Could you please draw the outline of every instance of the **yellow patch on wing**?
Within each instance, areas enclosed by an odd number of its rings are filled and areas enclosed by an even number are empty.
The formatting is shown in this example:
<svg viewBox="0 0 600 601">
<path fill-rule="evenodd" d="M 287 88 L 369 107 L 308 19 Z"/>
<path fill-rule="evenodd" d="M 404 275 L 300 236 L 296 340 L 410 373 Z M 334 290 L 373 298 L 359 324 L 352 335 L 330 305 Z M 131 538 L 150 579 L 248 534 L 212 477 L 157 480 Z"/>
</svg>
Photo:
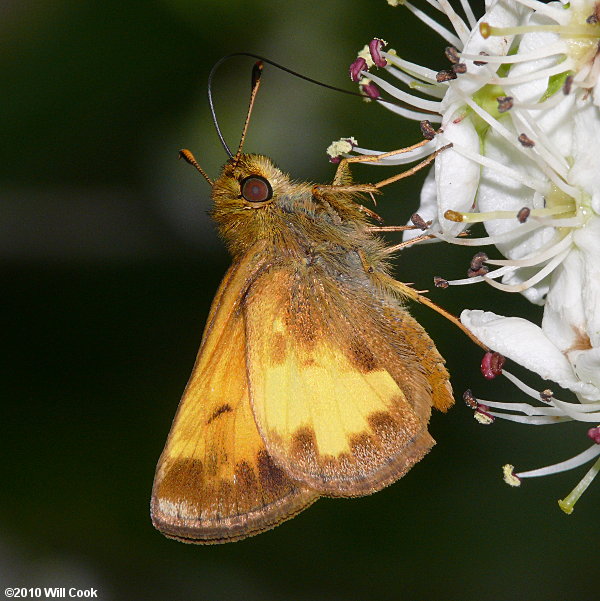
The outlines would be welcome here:
<svg viewBox="0 0 600 601">
<path fill-rule="evenodd" d="M 257 278 L 246 298 L 247 363 L 252 407 L 258 428 L 272 457 L 290 476 L 323 494 L 334 496 L 359 496 L 379 490 L 401 476 L 430 449 L 434 442 L 426 429 L 432 397 L 425 376 L 419 372 L 406 376 L 406 385 L 402 388 L 386 366 L 392 354 L 397 361 L 407 364 L 396 373 L 409 374 L 415 366 L 399 351 L 386 344 L 368 319 L 357 322 L 360 311 L 348 299 L 319 292 L 317 283 L 313 286 L 304 282 L 291 269 L 273 268 Z M 407 394 L 429 397 L 428 408 L 420 408 Z"/>
<path fill-rule="evenodd" d="M 187 542 L 213 543 L 231 541 L 264 531 L 293 516 L 316 499 L 317 495 L 301 484 L 295 483 L 273 462 L 258 432 L 249 402 L 245 358 L 246 335 L 240 305 L 243 292 L 262 264 L 255 254 L 229 270 L 214 300 L 197 360 L 182 399 L 165 448 L 158 463 L 152 497 L 151 509 L 153 524 L 166 535 Z"/>
</svg>

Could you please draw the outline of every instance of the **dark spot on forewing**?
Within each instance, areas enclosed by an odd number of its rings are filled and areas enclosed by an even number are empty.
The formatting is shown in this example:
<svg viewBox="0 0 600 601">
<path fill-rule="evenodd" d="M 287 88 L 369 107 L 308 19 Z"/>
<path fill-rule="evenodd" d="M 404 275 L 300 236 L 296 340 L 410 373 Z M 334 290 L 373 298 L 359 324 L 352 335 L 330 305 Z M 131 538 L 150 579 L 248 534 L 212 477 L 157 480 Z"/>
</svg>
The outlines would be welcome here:
<svg viewBox="0 0 600 601">
<path fill-rule="evenodd" d="M 315 469 L 317 461 L 316 459 L 317 453 L 316 435 L 313 429 L 309 427 L 301 427 L 292 435 L 291 444 L 291 454 L 294 462 L 299 465 L 301 470 L 306 471 L 311 471 Z"/>
<path fill-rule="evenodd" d="M 259 478 L 262 488 L 267 492 L 275 494 L 283 488 L 287 488 L 289 483 L 289 482 L 283 470 L 276 466 L 272 459 L 266 450 L 260 450 L 257 454 L 257 462 L 259 474 Z"/>
<path fill-rule="evenodd" d="M 233 408 L 227 402 L 216 409 L 208 419 L 206 425 L 210 424 L 216 419 L 225 413 L 233 412 Z"/>
<path fill-rule="evenodd" d="M 202 498 L 202 491 L 204 480 L 204 468 L 202 462 L 198 460 L 190 458 L 175 460 L 173 463 L 166 467 L 164 475 L 157 488 L 156 493 L 157 497 L 173 502 L 177 502 L 184 499 L 192 503 L 199 503 Z"/>
<path fill-rule="evenodd" d="M 353 364 L 363 373 L 368 373 L 374 370 L 379 366 L 376 359 L 368 347 L 359 338 L 354 338 L 350 344 L 350 351 Z"/>
<path fill-rule="evenodd" d="M 238 513 L 243 514 L 262 506 L 264 502 L 257 474 L 254 468 L 246 460 L 241 460 L 236 464 L 234 476 L 237 494 Z"/>
<path fill-rule="evenodd" d="M 214 502 L 215 516 L 219 518 L 226 517 L 236 513 L 237 492 L 233 484 L 230 480 L 220 479 L 217 488 L 217 495 L 216 504 Z"/>
<path fill-rule="evenodd" d="M 249 493 L 255 494 L 258 489 L 258 482 L 256 474 L 254 470 L 248 462 L 242 460 L 235 465 L 235 474 L 236 484 Z"/>
<path fill-rule="evenodd" d="M 403 432 L 398 422 L 390 413 L 384 411 L 372 412 L 368 417 L 367 420 L 376 437 L 380 439 L 383 446 L 397 445 L 399 441 L 406 440 L 407 442 L 410 437 Z"/>
</svg>

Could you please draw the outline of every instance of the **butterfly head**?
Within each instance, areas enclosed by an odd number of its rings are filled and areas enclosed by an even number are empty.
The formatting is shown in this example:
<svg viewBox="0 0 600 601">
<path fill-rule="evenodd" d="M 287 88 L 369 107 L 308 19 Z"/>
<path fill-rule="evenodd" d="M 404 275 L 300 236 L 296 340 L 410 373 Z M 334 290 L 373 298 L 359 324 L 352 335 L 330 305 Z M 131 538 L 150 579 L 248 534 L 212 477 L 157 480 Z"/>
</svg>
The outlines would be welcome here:
<svg viewBox="0 0 600 601">
<path fill-rule="evenodd" d="M 231 210 L 261 209 L 273 203 L 282 192 L 282 187 L 289 185 L 289 178 L 278 169 L 274 165 L 270 159 L 262 155 L 242 154 L 229 160 L 224 166 L 218 179 L 214 182 L 212 195 L 216 212 L 222 209 Z"/>
<path fill-rule="evenodd" d="M 274 165 L 267 156 L 252 154 L 240 154 L 227 162 L 213 185 L 212 192 L 213 206 L 212 215 L 219 227 L 220 232 L 234 254 L 245 249 L 258 239 L 272 238 L 283 234 L 282 229 L 287 229 L 287 225 L 303 204 L 311 203 L 310 185 L 290 181 L 289 177 Z"/>
</svg>

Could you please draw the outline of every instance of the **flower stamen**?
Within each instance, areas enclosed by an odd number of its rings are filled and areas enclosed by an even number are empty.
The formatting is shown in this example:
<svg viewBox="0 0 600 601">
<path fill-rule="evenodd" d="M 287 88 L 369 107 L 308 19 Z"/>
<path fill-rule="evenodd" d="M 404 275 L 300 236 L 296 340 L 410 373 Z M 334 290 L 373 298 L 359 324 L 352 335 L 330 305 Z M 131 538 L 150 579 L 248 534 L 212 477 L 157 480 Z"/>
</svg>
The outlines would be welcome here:
<svg viewBox="0 0 600 601">
<path fill-rule="evenodd" d="M 476 410 L 485 403 L 486 409 L 493 408 L 524 413 L 525 417 L 512 413 L 489 412 L 490 417 L 533 425 L 544 425 L 558 423 L 575 419 L 579 421 L 590 421 L 586 418 L 592 415 L 591 410 L 600 408 L 600 402 L 581 404 L 567 403 L 557 400 L 550 390 L 541 391 L 538 397 L 551 406 L 535 407 L 526 403 L 504 403 L 477 399 L 469 389 L 469 396 L 465 399 L 468 405 Z M 503 476 L 506 483 L 512 486 L 519 486 L 523 478 L 540 477 L 558 473 L 574 469 L 592 460 L 600 455 L 600 426 L 588 429 L 588 436 L 593 440 L 595 444 L 570 459 L 538 469 L 515 473 L 513 465 L 508 464 L 503 467 Z M 569 495 L 565 499 L 557 501 L 560 507 L 567 514 L 572 513 L 575 504 L 591 483 L 600 470 L 600 458 L 585 475 Z M 530 396 L 534 397 L 536 392 L 504 369 L 503 374 Z M 567 406 L 571 408 L 576 408 L 575 417 L 565 415 Z M 596 412 L 593 416 L 597 418 L 600 414 Z"/>
<path fill-rule="evenodd" d="M 567 54 L 568 50 L 567 45 L 561 40 L 530 52 L 524 53 L 519 53 L 511 55 L 486 55 L 486 63 L 502 65 L 503 64 L 517 64 L 561 54 Z M 476 55 L 469 53 L 460 53 L 461 60 L 468 60 L 479 61 L 482 55 Z"/>
<path fill-rule="evenodd" d="M 388 62 L 394 65 L 406 73 L 411 76 L 433 84 L 436 84 L 436 71 L 416 64 L 401 58 L 397 55 L 390 52 L 383 52 L 382 55 Z"/>
<path fill-rule="evenodd" d="M 520 283 L 511 285 L 498 282 L 492 280 L 489 275 L 483 276 L 484 280 L 493 287 L 508 292 L 522 292 L 533 286 L 541 281 L 555 269 L 566 257 L 570 250 L 571 249 L 567 249 L 557 255 L 544 267 L 538 271 L 535 275 Z"/>
<path fill-rule="evenodd" d="M 567 460 L 545 467 L 518 473 L 516 475 L 519 479 L 544 476 L 571 470 L 583 465 L 600 455 L 600 446 L 596 444 L 575 456 Z"/>
<path fill-rule="evenodd" d="M 568 38 L 588 38 L 592 39 L 600 37 L 600 28 L 596 25 L 584 24 L 572 26 L 559 25 L 536 25 L 509 27 L 495 27 L 486 22 L 482 22 L 479 26 L 480 33 L 484 39 L 494 36 L 506 36 L 519 35 L 529 33 L 538 33 L 545 32 L 556 33 Z"/>
<path fill-rule="evenodd" d="M 559 507 L 569 516 L 573 511 L 575 504 L 594 479 L 600 470 L 600 458 L 585 475 L 582 479 L 569 495 L 564 499 L 558 501 Z"/>
<path fill-rule="evenodd" d="M 451 221 L 469 223 L 477 223 L 490 220 L 503 219 L 517 219 L 520 212 L 516 214 L 512 211 L 493 211 L 481 213 L 459 212 L 452 210 L 447 210 L 444 214 L 445 218 Z M 554 215 L 567 213 L 573 210 L 571 205 L 558 205 L 558 206 L 535 209 L 529 209 L 528 217 L 545 217 Z"/>
<path fill-rule="evenodd" d="M 376 83 L 376 84 L 393 97 L 423 111 L 435 114 L 439 114 L 441 105 L 439 101 L 427 100 L 400 90 L 382 78 L 373 74 L 369 74 L 369 79 Z"/>
<path fill-rule="evenodd" d="M 444 39 L 451 45 L 462 48 L 465 42 L 455 35 L 450 31 L 421 10 L 416 7 L 406 0 L 402 0 L 401 5 L 406 7 L 411 12 L 420 20 Z M 442 10 L 438 5 L 438 10 Z"/>
<path fill-rule="evenodd" d="M 520 486 L 521 482 L 520 478 L 514 474 L 514 466 L 510 464 L 507 464 L 502 467 L 503 473 L 503 478 L 505 482 L 511 486 L 516 487 Z"/>
</svg>

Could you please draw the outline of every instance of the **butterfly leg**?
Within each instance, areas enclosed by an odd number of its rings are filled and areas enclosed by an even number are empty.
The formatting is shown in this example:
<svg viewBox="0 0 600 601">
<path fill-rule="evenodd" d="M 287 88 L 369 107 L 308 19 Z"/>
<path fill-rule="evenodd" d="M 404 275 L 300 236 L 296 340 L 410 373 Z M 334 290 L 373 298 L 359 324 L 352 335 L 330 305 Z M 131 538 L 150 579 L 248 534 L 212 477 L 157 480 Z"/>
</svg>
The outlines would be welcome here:
<svg viewBox="0 0 600 601">
<path fill-rule="evenodd" d="M 367 229 L 372 232 L 397 232 L 411 230 L 415 230 L 419 229 L 423 231 L 427 230 L 431 224 L 431 221 L 425 222 L 418 214 L 414 214 L 411 218 L 411 221 L 413 221 L 413 225 L 389 226 L 371 226 Z"/>
<path fill-rule="evenodd" d="M 442 152 L 452 147 L 451 143 L 440 148 L 434 152 L 425 159 L 409 169 L 384 180 L 378 182 L 374 184 L 375 189 L 379 189 L 385 186 L 410 176 L 419 171 L 434 161 L 437 156 Z M 386 155 L 379 155 L 380 157 L 384 157 Z"/>
<path fill-rule="evenodd" d="M 349 184 L 345 185 L 325 184 L 315 184 L 312 189 L 313 196 L 321 199 L 329 193 L 363 193 L 373 195 L 381 192 L 379 190 L 375 185 L 369 184 Z"/>
<path fill-rule="evenodd" d="M 368 208 L 363 205 L 358 205 L 358 208 L 360 212 L 364 213 L 370 217 L 371 218 L 379 222 L 379 223 L 383 223 L 384 221 L 382 217 L 375 212 Z"/>
<path fill-rule="evenodd" d="M 344 192 L 360 192 L 372 194 L 378 192 L 380 188 L 410 176 L 422 169 L 434 161 L 439 154 L 452 146 L 452 144 L 445 145 L 435 151 L 425 159 L 407 170 L 374 184 L 353 185 L 344 183 L 350 181 L 349 166 L 350 163 L 376 163 L 385 158 L 410 151 L 423 145 L 429 141 L 426 140 L 413 146 L 378 155 L 367 155 L 355 156 L 342 159 L 336 171 L 332 185 L 320 185 L 316 187 L 320 190 L 334 190 Z"/>
<path fill-rule="evenodd" d="M 400 243 L 386 248 L 385 252 L 390 254 L 408 247 L 414 244 L 428 240 L 434 239 L 435 236 L 428 234 L 424 234 L 404 241 Z M 418 229 L 413 226 L 391 226 L 396 228 L 395 232 L 402 227 L 406 230 Z"/>
<path fill-rule="evenodd" d="M 347 187 L 341 184 L 350 180 L 349 167 L 349 163 L 378 163 L 383 159 L 405 153 L 420 147 L 430 141 L 424 140 L 417 144 L 396 150 L 375 155 L 361 155 L 353 157 L 348 157 L 341 160 L 336 171 L 332 187 L 339 189 Z M 363 189 L 354 191 L 373 193 L 372 187 L 376 191 L 383 187 L 415 174 L 416 173 L 434 161 L 439 154 L 452 147 L 452 144 L 446 144 L 432 153 L 424 160 L 407 170 L 387 178 L 369 186 L 365 185 Z M 327 187 L 325 186 L 318 186 L 321 188 Z"/>
<path fill-rule="evenodd" d="M 423 140 L 423 141 L 408 147 L 376 155 L 361 155 L 343 158 L 338 165 L 333 181 L 332 185 L 337 187 L 350 184 L 352 180 L 349 167 L 350 163 L 365 163 L 369 162 L 374 163 L 381 161 L 383 159 L 408 152 L 418 148 L 426 144 L 429 140 Z"/>
<path fill-rule="evenodd" d="M 349 163 L 363 163 L 372 162 L 376 163 L 386 158 L 406 153 L 421 147 L 431 141 L 426 139 L 411 146 L 375 155 L 361 155 L 344 158 L 339 163 L 334 180 L 334 185 L 338 179 L 339 180 L 343 179 L 343 175 L 347 172 Z"/>
</svg>

